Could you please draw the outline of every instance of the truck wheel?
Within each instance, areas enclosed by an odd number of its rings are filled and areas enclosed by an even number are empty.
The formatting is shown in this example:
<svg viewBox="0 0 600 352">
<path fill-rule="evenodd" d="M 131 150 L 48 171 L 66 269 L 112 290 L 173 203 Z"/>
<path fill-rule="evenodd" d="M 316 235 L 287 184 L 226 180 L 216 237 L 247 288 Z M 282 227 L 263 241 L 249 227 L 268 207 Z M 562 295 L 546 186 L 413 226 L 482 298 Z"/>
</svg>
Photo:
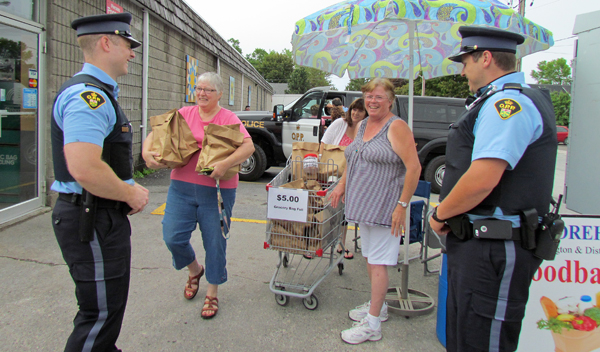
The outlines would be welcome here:
<svg viewBox="0 0 600 352">
<path fill-rule="evenodd" d="M 431 191 L 434 193 L 439 194 L 441 190 L 443 180 L 445 171 L 445 156 L 443 155 L 434 158 L 430 161 L 426 167 L 424 175 L 425 180 L 431 183 Z"/>
<path fill-rule="evenodd" d="M 261 147 L 257 144 L 254 144 L 255 150 L 253 154 L 245 161 L 241 164 L 240 169 L 240 180 L 245 181 L 254 181 L 259 179 L 264 173 L 266 169 L 267 162 L 267 158 L 265 153 Z"/>
</svg>

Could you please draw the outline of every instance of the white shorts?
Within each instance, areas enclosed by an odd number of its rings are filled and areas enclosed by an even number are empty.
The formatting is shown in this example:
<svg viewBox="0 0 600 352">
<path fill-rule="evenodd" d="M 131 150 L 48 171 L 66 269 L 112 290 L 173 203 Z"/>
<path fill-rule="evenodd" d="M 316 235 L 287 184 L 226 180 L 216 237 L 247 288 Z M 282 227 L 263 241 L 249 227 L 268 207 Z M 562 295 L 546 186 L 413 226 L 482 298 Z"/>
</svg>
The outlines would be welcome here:
<svg viewBox="0 0 600 352">
<path fill-rule="evenodd" d="M 359 223 L 360 236 L 361 240 L 361 248 L 363 256 L 367 259 L 368 263 L 374 265 L 396 265 L 398 261 L 399 250 L 400 246 L 400 237 L 396 237 L 391 234 L 391 228 L 387 228 L 379 226 L 371 226 L 363 223 Z"/>
</svg>

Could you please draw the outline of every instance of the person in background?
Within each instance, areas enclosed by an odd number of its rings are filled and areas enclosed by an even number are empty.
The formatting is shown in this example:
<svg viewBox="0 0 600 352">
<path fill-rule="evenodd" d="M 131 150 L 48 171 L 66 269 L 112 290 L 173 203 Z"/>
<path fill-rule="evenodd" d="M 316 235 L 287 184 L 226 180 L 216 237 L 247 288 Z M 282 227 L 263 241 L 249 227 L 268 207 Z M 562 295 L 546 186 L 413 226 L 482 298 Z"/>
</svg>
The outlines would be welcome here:
<svg viewBox="0 0 600 352">
<path fill-rule="evenodd" d="M 348 221 L 360 223 L 362 252 L 367 262 L 367 271 L 371 284 L 371 300 L 349 311 L 349 318 L 357 322 L 350 328 L 341 332 L 342 340 L 353 345 L 368 341 L 376 341 L 382 339 L 381 322 L 388 319 L 387 306 L 384 302 L 389 282 L 387 268 L 397 264 L 401 236 L 404 232 L 408 205 L 417 186 L 421 170 L 413 135 L 407 124 L 391 112 L 395 99 L 394 86 L 387 78 L 375 78 L 362 87 L 364 101 L 368 117 L 358 124 L 356 136 L 353 141 L 345 150 L 347 167 L 336 187 L 330 196 L 332 206 L 336 207 L 339 201 L 345 201 L 346 205 L 345 214 Z"/>
<path fill-rule="evenodd" d="M 79 309 L 73 321 L 73 329 L 66 344 L 65 351 L 121 351 L 115 346 L 121 329 L 129 291 L 131 255 L 131 228 L 127 215 L 141 212 L 148 203 L 148 190 L 133 181 L 132 127 L 117 101 L 119 89 L 116 79 L 128 73 L 128 62 L 136 57 L 133 49 L 142 44 L 129 34 L 132 17 L 130 13 L 80 17 L 70 24 L 77 32 L 77 42 L 82 50 L 85 62 L 81 71 L 62 85 L 52 108 L 51 135 L 55 180 L 50 189 L 60 193 L 52 214 L 53 227 L 57 241 L 74 283 L 77 302 Z"/>
<path fill-rule="evenodd" d="M 432 230 L 438 234 L 447 234 L 446 243 L 448 271 L 448 286 L 446 328 L 447 351 L 516 351 L 531 282 L 542 260 L 523 247 L 530 244 L 526 239 L 529 226 L 538 227 L 538 218 L 548 214 L 552 194 L 557 148 L 556 119 L 549 95 L 526 85 L 524 73 L 515 71 L 517 46 L 525 41 L 520 34 L 501 30 L 464 26 L 459 28 L 462 40 L 459 52 L 448 59 L 463 64 L 462 76 L 466 76 L 471 92 L 476 95 L 467 100 L 468 109 L 452 127 L 448 137 L 445 174 L 438 207 L 434 208 L 429 222 Z M 521 222 L 530 219 L 525 213 L 533 214 L 532 220 L 526 225 Z M 479 238 L 473 238 L 473 232 L 478 229 Z M 472 223 L 479 220 L 483 223 L 477 227 Z"/>
<path fill-rule="evenodd" d="M 367 116 L 363 98 L 360 98 L 353 101 L 343 119 L 339 119 L 333 122 L 326 131 L 320 143 L 344 146 L 350 145 L 355 138 L 358 124 Z M 348 222 L 344 218 L 342 225 L 342 235 L 341 242 L 336 251 L 341 254 L 344 249 L 341 244 L 345 247 Z M 344 259 L 353 259 L 354 255 L 347 249 L 345 249 Z M 328 161 L 322 160 L 323 163 Z"/>
<path fill-rule="evenodd" d="M 335 106 L 340 107 L 343 113 L 346 113 L 349 109 L 344 106 L 342 101 L 341 98 L 337 97 L 333 99 L 332 100 L 331 102 L 333 106 Z"/>
<path fill-rule="evenodd" d="M 200 175 L 195 170 L 200 152 L 196 153 L 185 166 L 172 170 L 171 179 L 163 221 L 163 238 L 172 255 L 174 268 L 178 270 L 187 267 L 190 273 L 184 290 L 184 297 L 189 300 L 195 297 L 199 289 L 199 281 L 205 271 L 204 266 L 200 264 L 190 242 L 191 234 L 199 224 L 205 251 L 206 278 L 209 284 L 200 317 L 206 319 L 214 317 L 219 310 L 217 295 L 219 286 L 227 281 L 226 258 L 227 242 L 220 223 L 216 180 L 219 180 L 225 211 L 230 217 L 234 205 L 239 176 L 226 180 L 220 180 L 228 169 L 245 161 L 254 151 L 253 143 L 249 134 L 237 116 L 229 110 L 220 107 L 219 103 L 224 87 L 221 77 L 217 73 L 207 72 L 197 77 L 195 91 L 197 105 L 182 107 L 179 111 L 185 119 L 198 143 L 201 147 L 204 136 L 204 127 L 210 123 L 221 125 L 239 124 L 240 130 L 245 137 L 241 146 L 237 150 L 224 160 L 211 165 L 214 169 L 210 176 Z M 159 154 L 150 151 L 152 140 L 151 132 L 144 142 L 142 155 L 148 167 L 153 169 L 166 168 L 155 159 Z"/>
<path fill-rule="evenodd" d="M 250 107 L 251 106 L 247 105 L 244 110 L 245 111 L 250 111 Z"/>
</svg>

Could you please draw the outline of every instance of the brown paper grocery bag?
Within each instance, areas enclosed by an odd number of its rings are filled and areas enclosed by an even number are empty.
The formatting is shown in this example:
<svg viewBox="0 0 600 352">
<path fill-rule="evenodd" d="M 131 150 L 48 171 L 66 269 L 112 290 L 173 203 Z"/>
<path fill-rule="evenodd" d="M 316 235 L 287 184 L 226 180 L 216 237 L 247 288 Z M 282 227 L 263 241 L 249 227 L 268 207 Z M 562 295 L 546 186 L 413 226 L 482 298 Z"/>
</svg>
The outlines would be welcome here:
<svg viewBox="0 0 600 352">
<path fill-rule="evenodd" d="M 194 153 L 200 149 L 196 140 L 193 135 L 191 130 L 184 118 L 176 108 L 164 114 L 150 117 L 153 135 L 150 151 L 157 152 L 161 155 L 155 158 L 159 162 L 166 165 L 170 168 L 176 168 L 184 166 L 188 163 Z"/>
<path fill-rule="evenodd" d="M 341 176 L 345 169 L 346 165 L 346 159 L 344 154 L 346 147 L 342 146 L 327 144 L 322 144 L 320 150 L 321 157 L 319 167 L 319 180 L 323 182 L 327 182 L 327 178 L 331 176 L 341 177 Z M 337 168 L 333 166 L 337 164 Z"/>
<path fill-rule="evenodd" d="M 201 150 L 196 168 L 197 173 L 217 162 L 224 160 L 230 155 L 243 143 L 244 135 L 240 130 L 240 124 L 224 125 L 217 125 L 212 123 L 204 128 L 205 132 Z M 228 180 L 237 174 L 240 169 L 240 164 L 229 168 L 221 180 Z"/>
<path fill-rule="evenodd" d="M 306 154 L 319 154 L 319 143 L 311 142 L 294 142 L 292 145 L 292 152 L 291 156 L 292 166 L 293 179 L 296 180 L 303 177 L 303 166 L 302 162 Z"/>
</svg>

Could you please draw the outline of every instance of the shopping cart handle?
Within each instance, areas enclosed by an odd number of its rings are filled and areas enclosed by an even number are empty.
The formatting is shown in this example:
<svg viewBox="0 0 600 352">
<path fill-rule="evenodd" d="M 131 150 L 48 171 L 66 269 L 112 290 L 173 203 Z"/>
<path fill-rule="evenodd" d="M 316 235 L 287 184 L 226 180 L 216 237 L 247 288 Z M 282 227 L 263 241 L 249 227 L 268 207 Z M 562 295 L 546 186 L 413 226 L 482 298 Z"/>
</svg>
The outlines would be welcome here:
<svg viewBox="0 0 600 352">
<path fill-rule="evenodd" d="M 321 190 L 316 192 L 317 196 L 323 197 L 324 196 L 327 194 L 327 190 Z"/>
</svg>

